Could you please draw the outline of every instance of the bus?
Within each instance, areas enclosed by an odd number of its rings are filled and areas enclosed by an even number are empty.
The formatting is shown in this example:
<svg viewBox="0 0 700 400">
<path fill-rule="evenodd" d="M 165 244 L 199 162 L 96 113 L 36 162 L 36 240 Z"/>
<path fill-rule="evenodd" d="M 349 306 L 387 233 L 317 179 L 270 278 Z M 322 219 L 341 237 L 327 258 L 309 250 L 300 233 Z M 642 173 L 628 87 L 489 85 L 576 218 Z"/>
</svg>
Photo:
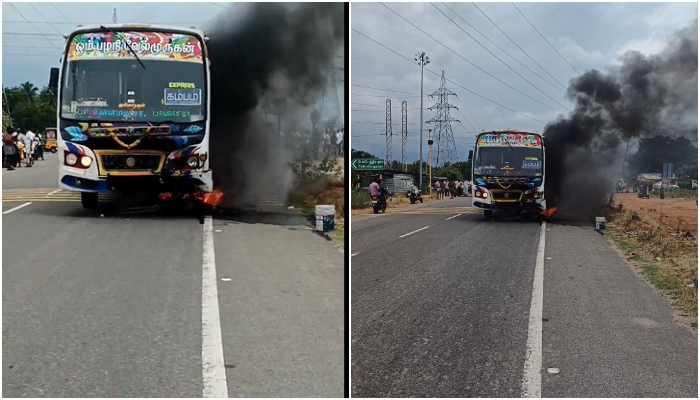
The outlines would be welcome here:
<svg viewBox="0 0 700 400">
<path fill-rule="evenodd" d="M 485 217 L 491 217 L 494 210 L 503 210 L 509 213 L 521 213 L 532 212 L 541 213 L 546 210 L 546 202 L 544 194 L 545 174 L 544 136 L 539 133 L 513 130 L 502 130 L 500 131 L 482 131 L 477 135 L 474 150 L 470 150 L 469 157 L 472 162 L 472 182 L 474 186 L 472 198 L 472 206 L 484 211 Z"/>
<path fill-rule="evenodd" d="M 160 25 L 128 24 L 80 26 L 68 35 L 60 67 L 51 69 L 49 87 L 57 89 L 57 116 L 59 168 L 59 189 L 80 192 L 83 208 L 97 208 L 99 194 L 109 192 L 150 195 L 187 198 L 196 193 L 212 193 L 213 181 L 209 157 L 210 65 L 204 32 L 199 29 Z"/>
</svg>

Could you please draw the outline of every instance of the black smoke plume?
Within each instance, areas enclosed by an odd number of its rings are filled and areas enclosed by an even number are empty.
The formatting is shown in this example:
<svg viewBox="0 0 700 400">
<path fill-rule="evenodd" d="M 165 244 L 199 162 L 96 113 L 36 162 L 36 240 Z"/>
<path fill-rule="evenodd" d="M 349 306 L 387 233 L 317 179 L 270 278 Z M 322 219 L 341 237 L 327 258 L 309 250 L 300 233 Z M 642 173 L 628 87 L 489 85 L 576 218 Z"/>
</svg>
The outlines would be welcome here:
<svg viewBox="0 0 700 400">
<path fill-rule="evenodd" d="M 626 149 L 630 154 L 634 149 L 628 149 L 627 144 L 637 138 L 661 135 L 677 130 L 686 131 L 697 129 L 698 112 L 698 26 L 697 19 L 692 25 L 676 32 L 659 54 L 646 56 L 636 51 L 627 51 L 620 58 L 621 65 L 606 68 L 606 74 L 593 69 L 572 80 L 569 85 L 567 95 L 575 104 L 575 110 L 569 115 L 545 126 L 546 162 L 546 196 L 549 208 L 556 206 L 561 213 L 572 212 L 586 214 L 600 207 L 611 191 L 614 180 L 621 176 Z M 659 159 L 659 171 L 664 161 Z"/>
<path fill-rule="evenodd" d="M 265 118 L 273 101 L 286 100 L 286 109 L 282 117 L 281 129 L 286 136 L 295 130 L 311 129 L 310 115 L 327 86 L 336 54 L 344 54 L 344 7 L 342 3 L 235 3 L 213 22 L 207 33 L 210 39 L 208 43 L 212 77 L 211 122 L 211 141 L 210 145 L 215 188 L 223 190 L 225 205 L 236 205 L 253 196 L 276 196 L 282 200 L 293 185 L 295 176 L 289 163 L 300 156 L 279 137 L 277 117 Z"/>
</svg>

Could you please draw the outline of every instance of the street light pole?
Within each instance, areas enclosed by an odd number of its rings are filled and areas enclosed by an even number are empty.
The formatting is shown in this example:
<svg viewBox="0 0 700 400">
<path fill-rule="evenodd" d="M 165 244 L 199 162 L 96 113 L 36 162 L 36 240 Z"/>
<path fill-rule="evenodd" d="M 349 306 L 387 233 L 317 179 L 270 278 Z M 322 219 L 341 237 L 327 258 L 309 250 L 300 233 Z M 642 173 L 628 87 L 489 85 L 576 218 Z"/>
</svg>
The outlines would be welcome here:
<svg viewBox="0 0 700 400">
<path fill-rule="evenodd" d="M 414 59 L 421 68 L 421 88 L 420 111 L 420 150 L 419 173 L 418 188 L 421 189 L 422 183 L 422 169 L 423 161 L 422 156 L 423 140 L 422 142 L 423 134 L 423 72 L 424 66 L 430 62 L 428 57 L 425 54 L 425 52 L 416 53 L 416 55 Z"/>
<path fill-rule="evenodd" d="M 432 144 L 431 135 L 431 131 L 429 128 L 429 138 L 428 142 L 429 146 L 429 181 L 430 195 L 429 195 L 432 199 Z"/>
</svg>

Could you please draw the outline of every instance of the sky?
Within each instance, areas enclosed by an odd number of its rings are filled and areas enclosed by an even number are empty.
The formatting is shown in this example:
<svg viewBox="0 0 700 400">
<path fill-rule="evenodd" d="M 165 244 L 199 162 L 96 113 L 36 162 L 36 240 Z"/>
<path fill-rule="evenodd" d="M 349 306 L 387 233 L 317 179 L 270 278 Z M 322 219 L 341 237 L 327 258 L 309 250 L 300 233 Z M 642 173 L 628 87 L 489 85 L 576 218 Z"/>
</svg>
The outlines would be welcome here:
<svg viewBox="0 0 700 400">
<path fill-rule="evenodd" d="M 604 70 L 619 63 L 618 57 L 628 50 L 635 50 L 647 55 L 659 52 L 675 31 L 690 24 L 698 18 L 698 3 L 514 3 L 500 3 L 419 3 L 351 3 L 351 144 L 353 149 L 366 151 L 384 159 L 386 155 L 386 99 L 390 97 L 392 108 L 392 159 L 401 161 L 401 101 L 407 101 L 408 129 L 407 156 L 409 164 L 419 158 L 421 68 L 413 61 L 416 53 L 423 52 L 431 59 L 424 72 L 424 109 L 437 103 L 429 95 L 440 87 L 440 75 L 444 70 L 447 89 L 457 94 L 449 97 L 449 103 L 459 108 L 450 110 L 450 117 L 461 121 L 451 123 L 459 160 L 465 161 L 474 144 L 474 133 L 484 129 L 516 129 L 542 132 L 546 123 L 573 110 L 573 104 L 564 96 L 569 80 L 591 69 Z M 428 159 L 427 137 L 431 124 L 423 124 L 423 161 Z M 435 116 L 432 111 L 425 110 L 423 122 Z M 367 38 L 368 37 L 395 51 L 398 55 Z"/>
<path fill-rule="evenodd" d="M 65 41 L 62 36 L 82 24 L 111 23 L 115 7 L 118 23 L 137 23 L 166 24 L 199 28 L 207 31 L 208 23 L 228 7 L 243 7 L 239 4 L 208 2 L 149 3 L 101 2 L 70 3 L 64 2 L 36 3 L 2 2 L 2 85 L 10 87 L 28 81 L 33 83 L 40 88 L 48 84 L 50 67 L 59 67 L 59 61 Z M 344 109 L 344 84 L 341 82 L 338 88 L 340 95 L 341 109 Z M 344 59 L 336 59 L 338 69 L 343 67 Z"/>
</svg>

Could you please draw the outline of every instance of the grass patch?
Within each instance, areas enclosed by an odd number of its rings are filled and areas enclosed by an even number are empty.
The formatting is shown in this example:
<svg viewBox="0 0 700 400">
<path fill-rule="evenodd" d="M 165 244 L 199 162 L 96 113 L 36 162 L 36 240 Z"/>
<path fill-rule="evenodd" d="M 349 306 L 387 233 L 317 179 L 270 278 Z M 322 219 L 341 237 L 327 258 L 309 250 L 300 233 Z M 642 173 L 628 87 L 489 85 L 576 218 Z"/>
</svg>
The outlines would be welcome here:
<svg viewBox="0 0 700 400">
<path fill-rule="evenodd" d="M 329 232 L 329 236 L 334 243 L 344 249 L 344 230 L 345 200 L 345 180 L 341 169 L 335 165 L 337 161 L 331 160 L 324 161 L 308 167 L 304 183 L 300 183 L 289 195 L 289 203 L 315 224 L 315 205 L 333 205 L 335 209 L 335 231 Z"/>
<path fill-rule="evenodd" d="M 698 189 L 678 189 L 676 190 L 665 190 L 664 195 L 665 198 L 672 198 L 682 200 L 696 200 L 698 197 Z M 660 197 L 660 191 L 655 189 L 650 192 L 651 196 Z"/>
<path fill-rule="evenodd" d="M 693 326 L 697 327 L 698 305 L 697 299 L 698 275 L 697 231 L 680 231 L 681 221 L 674 227 L 669 226 L 668 220 L 661 224 L 643 211 L 631 211 L 619 206 L 608 209 L 607 216 L 608 226 L 603 233 L 617 244 L 630 260 L 634 261 L 639 265 L 641 274 L 652 284 L 663 293 L 672 297 L 674 307 L 693 318 Z"/>
<path fill-rule="evenodd" d="M 344 250 L 345 248 L 345 239 L 344 234 L 345 236 L 344 222 L 342 219 L 340 222 L 336 221 L 336 226 L 335 230 L 331 232 L 329 236 L 334 243 L 340 248 Z"/>
</svg>

